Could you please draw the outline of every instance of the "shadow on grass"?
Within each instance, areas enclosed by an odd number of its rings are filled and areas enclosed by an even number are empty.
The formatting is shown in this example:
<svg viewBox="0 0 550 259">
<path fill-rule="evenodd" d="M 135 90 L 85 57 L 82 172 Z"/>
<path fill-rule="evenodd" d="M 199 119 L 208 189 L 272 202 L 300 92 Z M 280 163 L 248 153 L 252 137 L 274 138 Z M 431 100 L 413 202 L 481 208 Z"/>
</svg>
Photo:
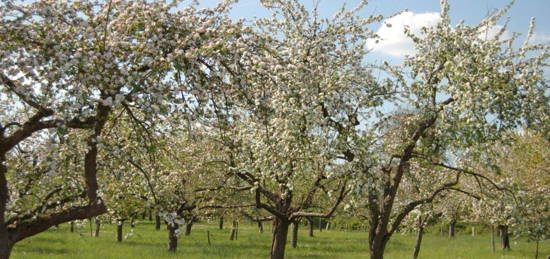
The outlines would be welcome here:
<svg viewBox="0 0 550 259">
<path fill-rule="evenodd" d="M 55 254 L 60 255 L 69 253 L 72 250 L 65 248 L 61 248 L 42 246 L 34 246 L 31 244 L 23 244 L 25 245 L 20 245 L 18 248 L 18 252 L 21 253 L 30 253 L 48 255 L 53 255 Z"/>
</svg>

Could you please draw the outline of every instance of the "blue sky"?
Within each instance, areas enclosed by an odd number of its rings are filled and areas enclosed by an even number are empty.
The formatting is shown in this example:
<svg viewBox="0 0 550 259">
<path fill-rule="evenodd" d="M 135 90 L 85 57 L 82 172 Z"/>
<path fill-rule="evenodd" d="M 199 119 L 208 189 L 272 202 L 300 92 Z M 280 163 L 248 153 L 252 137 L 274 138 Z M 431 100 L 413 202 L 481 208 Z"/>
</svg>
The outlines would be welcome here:
<svg viewBox="0 0 550 259">
<path fill-rule="evenodd" d="M 400 59 L 403 55 L 412 53 L 412 45 L 402 33 L 403 25 L 412 26 L 417 28 L 436 23 L 440 9 L 439 0 L 371 0 L 366 8 L 359 15 L 381 14 L 385 16 L 389 16 L 406 8 L 410 11 L 390 20 L 393 26 L 389 29 L 379 25 L 374 25 L 373 29 L 378 31 L 384 40 L 380 45 L 375 47 L 374 54 L 381 58 L 391 58 Z M 536 17 L 535 41 L 539 42 L 550 43 L 550 0 L 517 0 L 510 11 L 504 16 L 510 18 L 508 31 L 526 34 L 531 17 Z M 450 14 L 455 23 L 462 20 L 471 25 L 479 23 L 485 16 L 496 8 L 503 7 L 510 2 L 506 0 L 449 0 L 451 7 Z M 231 15 L 235 18 L 250 18 L 267 16 L 268 12 L 259 5 L 259 0 L 240 0 L 234 7 Z M 322 16 L 329 17 L 334 13 L 344 4 L 350 8 L 356 6 L 359 0 L 320 0 L 319 9 Z M 213 6 L 220 0 L 200 0 L 202 6 Z M 314 0 L 303 0 L 305 4 L 311 6 Z"/>
</svg>

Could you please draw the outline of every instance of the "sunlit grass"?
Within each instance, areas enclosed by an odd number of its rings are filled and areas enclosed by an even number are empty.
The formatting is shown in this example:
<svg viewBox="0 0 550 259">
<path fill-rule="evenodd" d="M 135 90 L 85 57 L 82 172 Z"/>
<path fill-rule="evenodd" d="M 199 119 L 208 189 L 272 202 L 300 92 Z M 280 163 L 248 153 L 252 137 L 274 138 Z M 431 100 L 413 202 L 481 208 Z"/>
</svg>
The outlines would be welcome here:
<svg viewBox="0 0 550 259">
<path fill-rule="evenodd" d="M 255 226 L 241 224 L 237 240 L 229 241 L 229 229 L 220 230 L 213 224 L 196 224 L 190 236 L 181 235 L 176 254 L 167 251 L 167 233 L 164 228 L 156 232 L 151 222 L 140 222 L 129 237 L 121 243 L 116 243 L 115 225 L 104 225 L 99 237 L 91 237 L 88 225 L 79 228 L 73 233 L 69 232 L 69 224 L 64 225 L 20 242 L 15 247 L 11 258 L 91 258 L 95 259 L 112 258 L 128 258 L 132 259 L 147 258 L 268 258 L 271 243 L 271 233 L 267 223 L 265 233 L 259 233 Z M 452 240 L 437 233 L 429 233 L 425 236 L 419 258 L 459 258 L 463 259 L 494 258 L 504 259 L 523 258 L 534 258 L 535 244 L 522 240 L 512 240 L 512 251 L 502 251 L 497 247 L 496 254 L 491 251 L 490 235 L 486 233 L 472 237 L 465 233 L 459 234 Z M 286 258 L 368 258 L 367 233 L 363 232 L 326 231 L 320 232 L 316 230 L 313 238 L 307 236 L 307 227 L 302 226 L 299 238 L 298 248 L 287 247 Z M 406 235 L 397 234 L 392 238 L 384 258 L 411 258 L 415 238 L 414 234 Z M 540 244 L 540 258 L 545 259 L 550 253 L 550 245 L 547 241 Z M 207 231 L 210 231 L 211 245 L 207 243 Z M 125 225 L 125 231 L 129 231 L 130 227 Z"/>
</svg>

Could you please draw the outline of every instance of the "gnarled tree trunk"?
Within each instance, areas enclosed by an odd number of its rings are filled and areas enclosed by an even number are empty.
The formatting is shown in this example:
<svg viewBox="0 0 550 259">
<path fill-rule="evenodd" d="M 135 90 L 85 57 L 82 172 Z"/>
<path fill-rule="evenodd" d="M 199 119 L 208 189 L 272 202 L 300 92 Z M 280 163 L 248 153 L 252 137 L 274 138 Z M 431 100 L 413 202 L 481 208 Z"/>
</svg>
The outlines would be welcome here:
<svg viewBox="0 0 550 259">
<path fill-rule="evenodd" d="M 370 259 L 383 259 L 385 248 L 386 245 L 388 240 L 383 236 L 385 235 L 376 235 L 372 240 L 369 245 L 370 247 Z"/>
<path fill-rule="evenodd" d="M 449 236 L 450 238 L 454 238 L 455 236 L 455 231 L 456 221 L 454 220 L 450 222 L 449 227 Z"/>
<path fill-rule="evenodd" d="M 188 236 L 192 233 L 191 232 L 193 224 L 193 220 L 190 220 L 186 225 L 185 235 Z"/>
<path fill-rule="evenodd" d="M 257 222 L 259 223 L 258 224 L 259 232 L 262 233 L 264 232 L 263 223 L 261 220 Z"/>
<path fill-rule="evenodd" d="M 539 244 L 540 240 L 538 238 L 536 241 L 535 259 L 538 259 L 539 255 Z"/>
<path fill-rule="evenodd" d="M 132 217 L 130 223 L 131 228 L 134 228 L 135 226 L 135 217 Z"/>
<path fill-rule="evenodd" d="M 502 249 L 505 250 L 510 250 L 510 243 L 509 239 L 508 226 L 504 225 L 499 225 L 498 227 L 500 234 Z"/>
<path fill-rule="evenodd" d="M 118 242 L 122 242 L 123 232 L 123 228 L 124 220 L 118 220 L 117 223 L 117 240 Z"/>
<path fill-rule="evenodd" d="M 309 235 L 310 237 L 314 237 L 314 223 L 312 218 L 310 217 L 306 217 L 307 221 L 308 221 L 309 231 Z"/>
<path fill-rule="evenodd" d="M 416 241 L 413 254 L 413 259 L 417 259 L 419 254 L 420 249 L 423 236 L 424 229 L 424 225 L 422 217 L 419 217 L 418 222 L 418 229 Z"/>
<path fill-rule="evenodd" d="M 224 221 L 224 217 L 222 215 L 219 219 L 219 229 L 222 230 L 223 230 Z"/>
<path fill-rule="evenodd" d="M 271 255 L 271 259 L 284 259 L 286 245 L 289 225 L 291 223 L 285 219 L 281 219 L 277 217 L 274 217 L 274 226 L 272 242 Z"/>
<path fill-rule="evenodd" d="M 177 248 L 178 239 L 176 231 L 178 228 L 179 227 L 178 224 L 167 224 L 168 236 L 169 242 L 168 247 L 168 251 L 172 252 L 176 252 Z"/>
<path fill-rule="evenodd" d="M 0 244 L 0 259 L 8 259 L 11 253 L 12 247 L 13 247 L 13 243 L 9 241 L 8 236 L 6 235 L 0 237 L 0 242 L 3 242 L 1 243 Z"/>
<path fill-rule="evenodd" d="M 5 259 L 9 258 L 13 245 L 13 243 L 10 239 L 8 235 L 7 227 L 5 223 L 5 218 L 4 218 L 6 206 L 8 199 L 8 194 L 6 177 L 7 169 L 3 163 L 3 156 L 0 162 L 0 222 L 0 259 Z"/>
<path fill-rule="evenodd" d="M 492 252 L 495 253 L 495 230 L 494 226 L 491 226 L 491 240 L 492 248 Z"/>
<path fill-rule="evenodd" d="M 292 224 L 293 228 L 292 229 L 292 236 L 291 243 L 293 248 L 295 248 L 297 247 L 298 237 L 299 223 L 298 221 L 294 221 Z"/>
<path fill-rule="evenodd" d="M 156 230 L 160 230 L 161 224 L 161 216 L 160 218 L 159 212 L 157 212 L 155 218 L 155 228 Z"/>
<path fill-rule="evenodd" d="M 70 224 L 70 231 L 71 233 L 74 232 L 75 228 L 75 224 L 74 221 L 71 221 Z"/>
<path fill-rule="evenodd" d="M 235 240 L 237 236 L 237 220 L 233 220 L 232 222 L 232 226 L 230 234 L 229 240 Z"/>
<path fill-rule="evenodd" d="M 96 218 L 95 221 L 96 228 L 95 231 L 95 235 L 93 236 L 98 237 L 99 237 L 101 222 L 100 220 Z"/>
</svg>

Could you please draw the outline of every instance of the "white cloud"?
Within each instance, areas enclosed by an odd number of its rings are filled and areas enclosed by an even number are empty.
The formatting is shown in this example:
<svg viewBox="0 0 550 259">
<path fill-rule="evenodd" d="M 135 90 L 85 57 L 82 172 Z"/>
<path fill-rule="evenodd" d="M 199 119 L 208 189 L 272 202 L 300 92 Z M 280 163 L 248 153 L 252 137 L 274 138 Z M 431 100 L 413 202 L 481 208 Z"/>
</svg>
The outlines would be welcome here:
<svg viewBox="0 0 550 259">
<path fill-rule="evenodd" d="M 377 42 L 373 40 L 368 41 L 368 46 L 374 52 L 380 53 L 396 57 L 402 57 L 406 55 L 411 55 L 415 54 L 414 42 L 403 32 L 407 26 L 411 32 L 420 36 L 422 28 L 435 26 L 441 19 L 440 13 L 436 12 L 416 13 L 408 11 L 385 20 L 377 32 L 381 39 Z M 490 39 L 494 39 L 497 34 L 502 30 L 503 25 L 490 25 L 488 29 L 482 28 L 478 38 L 482 40 Z M 532 41 L 537 43 L 541 43 L 550 41 L 550 35 L 546 34 L 534 34 Z M 499 39 L 509 39 L 511 35 L 510 31 L 505 30 Z"/>
<path fill-rule="evenodd" d="M 546 44 L 550 43 L 550 34 L 545 33 L 535 32 L 532 37 L 530 41 L 530 43 L 537 44 Z"/>
<path fill-rule="evenodd" d="M 396 57 L 401 57 L 405 55 L 415 54 L 414 44 L 410 38 L 403 33 L 406 25 L 412 33 L 418 35 L 423 27 L 430 27 L 436 25 L 441 19 L 440 14 L 436 12 L 418 13 L 418 14 L 408 11 L 385 20 L 377 32 L 381 39 L 378 43 L 371 41 L 368 45 L 373 51 Z"/>
<path fill-rule="evenodd" d="M 497 35 L 504 27 L 505 26 L 499 25 L 490 25 L 487 30 L 485 26 L 484 26 L 479 30 L 481 30 L 478 36 L 479 39 L 484 40 L 489 40 L 494 39 Z M 508 39 L 512 37 L 511 33 L 509 31 L 505 30 L 500 37 L 501 40 Z"/>
</svg>

